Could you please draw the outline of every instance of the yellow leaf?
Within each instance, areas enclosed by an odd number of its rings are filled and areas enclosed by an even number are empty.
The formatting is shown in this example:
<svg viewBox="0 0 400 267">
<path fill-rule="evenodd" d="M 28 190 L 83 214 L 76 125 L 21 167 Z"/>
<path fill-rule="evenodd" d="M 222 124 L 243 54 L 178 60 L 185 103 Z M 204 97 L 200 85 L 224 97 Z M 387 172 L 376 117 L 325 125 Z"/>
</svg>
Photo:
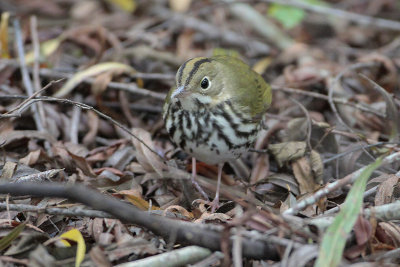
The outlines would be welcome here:
<svg viewBox="0 0 400 267">
<path fill-rule="evenodd" d="M 46 58 L 56 51 L 58 47 L 59 47 L 61 43 L 65 38 L 62 35 L 58 37 L 53 39 L 48 40 L 40 44 L 40 56 L 44 58 Z M 34 59 L 34 53 L 35 52 L 31 51 L 27 53 L 25 58 L 26 64 L 30 64 L 33 63 Z"/>
<path fill-rule="evenodd" d="M 69 244 L 68 239 L 77 243 L 77 250 L 76 254 L 75 267 L 79 267 L 84 258 L 86 251 L 86 246 L 82 235 L 79 230 L 75 229 L 73 229 L 65 233 L 60 236 L 61 240 L 60 240 L 64 245 L 69 246 L 70 246 L 70 242 Z"/>
<path fill-rule="evenodd" d="M 0 54 L 1 58 L 9 58 L 8 39 L 8 30 L 9 12 L 5 12 L 1 14 L 0 33 Z"/>
<path fill-rule="evenodd" d="M 169 0 L 169 4 L 171 9 L 174 11 L 179 12 L 183 12 L 181 13 L 188 11 L 188 10 L 190 6 L 192 1 L 190 0 Z"/>
<path fill-rule="evenodd" d="M 256 72 L 260 74 L 260 75 L 263 74 L 272 61 L 270 57 L 266 57 L 256 62 L 252 69 Z"/>
<path fill-rule="evenodd" d="M 92 66 L 85 70 L 81 71 L 77 73 L 67 81 L 67 82 L 59 91 L 54 94 L 54 97 L 63 97 L 69 93 L 81 82 L 87 78 L 109 71 L 116 72 L 116 71 L 120 72 L 133 73 L 136 71 L 133 68 L 125 64 L 120 63 L 116 62 L 103 62 L 105 63 L 100 63 Z"/>
<path fill-rule="evenodd" d="M 117 6 L 123 10 L 127 12 L 131 13 L 136 10 L 137 4 L 135 0 L 109 0 L 107 1 Z"/>
<path fill-rule="evenodd" d="M 123 194 L 128 200 L 130 202 L 138 208 L 142 210 L 147 211 L 148 210 L 150 206 L 149 202 L 148 202 L 142 198 L 136 196 L 131 194 Z M 156 206 L 152 205 L 151 208 L 151 210 L 159 210 L 160 208 Z"/>
</svg>

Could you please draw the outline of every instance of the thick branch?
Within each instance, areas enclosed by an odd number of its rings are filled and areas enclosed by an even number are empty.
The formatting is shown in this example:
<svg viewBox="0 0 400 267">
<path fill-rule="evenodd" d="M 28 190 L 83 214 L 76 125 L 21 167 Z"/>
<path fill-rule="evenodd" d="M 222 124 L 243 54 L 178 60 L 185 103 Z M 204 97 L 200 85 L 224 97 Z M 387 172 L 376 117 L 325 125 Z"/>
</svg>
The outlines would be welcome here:
<svg viewBox="0 0 400 267">
<path fill-rule="evenodd" d="M 208 248 L 213 251 L 220 250 L 221 238 L 222 238 L 221 231 L 217 230 L 205 229 L 206 226 L 167 218 L 150 214 L 139 210 L 135 207 L 127 203 L 122 202 L 114 198 L 107 196 L 87 187 L 80 185 L 73 185 L 50 183 L 22 183 L 18 184 L 8 183 L 0 185 L 0 194 L 9 194 L 13 196 L 29 195 L 43 197 L 56 197 L 67 198 L 73 201 L 79 202 L 98 210 L 108 213 L 125 222 L 131 223 L 145 228 L 166 239 L 175 237 L 177 242 L 185 244 L 197 245 Z M 265 241 L 243 238 L 243 256 L 255 259 L 265 259 L 278 260 L 279 258 L 276 248 L 273 244 Z"/>
</svg>

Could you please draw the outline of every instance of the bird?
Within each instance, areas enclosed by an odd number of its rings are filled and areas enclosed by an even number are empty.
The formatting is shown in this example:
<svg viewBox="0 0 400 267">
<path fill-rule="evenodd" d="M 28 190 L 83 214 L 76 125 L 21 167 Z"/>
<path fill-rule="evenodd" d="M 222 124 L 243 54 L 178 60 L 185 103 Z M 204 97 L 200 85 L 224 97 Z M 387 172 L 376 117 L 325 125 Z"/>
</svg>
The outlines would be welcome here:
<svg viewBox="0 0 400 267">
<path fill-rule="evenodd" d="M 223 163 L 236 159 L 248 150 L 256 139 L 261 126 L 262 118 L 271 104 L 272 99 L 271 88 L 261 75 L 252 70 L 250 66 L 237 57 L 220 55 L 209 57 L 197 57 L 188 60 L 179 67 L 175 78 L 176 86 L 172 87 L 166 97 L 163 109 L 163 117 L 166 129 L 170 136 L 172 142 L 192 157 L 192 174 L 191 179 L 197 190 L 204 195 L 208 196 L 196 182 L 196 160 L 212 165 L 218 165 L 218 174 L 216 194 L 211 205 L 212 213 L 219 207 L 219 194 Z"/>
</svg>

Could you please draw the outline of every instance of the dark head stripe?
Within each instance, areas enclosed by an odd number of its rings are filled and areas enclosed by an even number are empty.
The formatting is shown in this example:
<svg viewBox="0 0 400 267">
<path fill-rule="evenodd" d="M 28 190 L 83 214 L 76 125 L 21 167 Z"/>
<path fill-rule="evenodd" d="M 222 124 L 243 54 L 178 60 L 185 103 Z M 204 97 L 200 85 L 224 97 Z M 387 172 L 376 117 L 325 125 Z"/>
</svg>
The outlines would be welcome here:
<svg viewBox="0 0 400 267">
<path fill-rule="evenodd" d="M 178 77 L 177 86 L 180 86 L 182 83 L 183 70 L 184 70 L 187 64 L 190 60 L 193 60 L 191 59 L 190 59 L 185 62 L 183 64 L 179 69 L 178 73 Z"/>
<path fill-rule="evenodd" d="M 198 70 L 200 66 L 204 63 L 208 63 L 212 61 L 212 59 L 208 58 L 204 58 L 197 61 L 193 64 L 193 68 L 192 69 L 189 73 L 188 77 L 185 82 L 184 86 L 186 87 L 190 82 L 193 77 Z"/>
</svg>

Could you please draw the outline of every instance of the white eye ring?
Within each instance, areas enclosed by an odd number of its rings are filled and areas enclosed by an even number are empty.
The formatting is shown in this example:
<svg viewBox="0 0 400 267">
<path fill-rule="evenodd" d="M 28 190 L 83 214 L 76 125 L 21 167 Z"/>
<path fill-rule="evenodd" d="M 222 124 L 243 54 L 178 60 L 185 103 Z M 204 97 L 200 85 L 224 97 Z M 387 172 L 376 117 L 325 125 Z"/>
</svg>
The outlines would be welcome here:
<svg viewBox="0 0 400 267">
<path fill-rule="evenodd" d="M 201 81 L 200 85 L 203 90 L 205 90 L 209 88 L 210 88 L 211 84 L 211 81 L 210 80 L 206 75 Z"/>
</svg>

